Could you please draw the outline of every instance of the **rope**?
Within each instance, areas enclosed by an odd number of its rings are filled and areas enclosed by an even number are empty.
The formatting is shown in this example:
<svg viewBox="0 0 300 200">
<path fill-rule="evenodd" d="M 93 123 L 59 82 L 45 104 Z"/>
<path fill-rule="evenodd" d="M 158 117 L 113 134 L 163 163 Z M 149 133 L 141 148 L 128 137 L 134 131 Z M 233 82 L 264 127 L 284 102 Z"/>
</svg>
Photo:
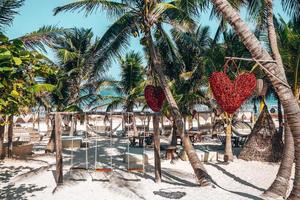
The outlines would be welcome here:
<svg viewBox="0 0 300 200">
<path fill-rule="evenodd" d="M 284 85 L 290 89 L 291 89 L 290 85 L 286 82 L 283 80 L 279 78 L 275 75 L 272 73 L 266 68 L 257 60 L 253 58 L 254 61 L 262 68 L 270 75 L 280 82 Z"/>
<path fill-rule="evenodd" d="M 129 153 L 130 155 L 129 145 L 130 141 L 128 133 L 129 129 L 129 127 L 128 127 L 126 132 L 126 125 L 125 128 L 125 133 L 127 136 L 127 150 L 128 148 L 127 153 L 128 151 L 127 156 L 127 165 L 128 163 L 127 170 L 131 169 L 130 168 L 130 158 Z M 129 113 L 127 113 L 127 118 L 129 121 Z M 126 124 L 126 119 L 125 122 Z"/>
<path fill-rule="evenodd" d="M 143 152 L 142 157 L 143 155 L 142 163 L 143 161 L 142 166 L 143 170 L 143 174 L 145 174 L 145 165 L 144 167 L 145 160 L 144 160 L 145 158 L 144 153 L 145 155 L 145 144 L 146 140 L 145 142 L 146 128 L 146 124 L 145 126 L 146 122 L 145 119 L 146 121 L 146 116 L 144 116 L 143 121 L 144 130 L 143 145 Z"/>
<path fill-rule="evenodd" d="M 113 143 L 112 138 L 112 131 L 113 125 L 112 116 L 112 112 L 110 112 L 110 148 L 112 151 L 112 141 Z M 113 162 L 112 153 L 110 156 L 111 167 L 111 171 L 113 168 Z"/>
<path fill-rule="evenodd" d="M 96 171 L 97 167 L 97 159 L 98 155 L 97 157 L 98 154 L 98 150 L 97 152 L 98 146 L 98 139 L 99 135 L 97 134 L 96 133 L 95 144 L 95 166 L 94 167 Z"/>
<path fill-rule="evenodd" d="M 74 135 L 72 132 L 72 143 L 71 156 L 71 170 L 73 166 L 73 157 L 74 143 Z M 71 115 L 72 117 L 72 123 L 73 121 L 73 115 Z M 71 124 L 72 126 L 74 125 L 72 124 Z"/>
<path fill-rule="evenodd" d="M 85 141 L 85 145 L 86 149 L 85 147 L 86 159 L 86 170 L 88 170 L 88 148 L 87 141 Z M 86 126 L 86 132 L 88 130 L 87 127 L 87 123 Z"/>
</svg>

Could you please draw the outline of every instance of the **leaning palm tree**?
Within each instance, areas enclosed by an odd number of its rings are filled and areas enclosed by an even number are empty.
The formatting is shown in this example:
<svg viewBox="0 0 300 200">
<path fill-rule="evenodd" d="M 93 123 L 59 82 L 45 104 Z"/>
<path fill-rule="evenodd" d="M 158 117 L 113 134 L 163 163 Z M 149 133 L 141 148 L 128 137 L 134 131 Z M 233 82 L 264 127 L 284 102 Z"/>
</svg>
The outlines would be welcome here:
<svg viewBox="0 0 300 200">
<path fill-rule="evenodd" d="M 298 152 L 300 147 L 297 138 L 299 138 L 300 128 L 300 121 L 298 120 L 300 117 L 300 109 L 298 103 L 294 97 L 291 87 L 287 83 L 287 81 L 285 73 L 284 68 L 277 63 L 264 61 L 264 62 L 257 60 L 268 60 L 273 61 L 273 59 L 263 46 L 261 45 L 259 41 L 240 17 L 240 15 L 229 4 L 226 0 L 211 0 L 218 12 L 222 14 L 225 19 L 230 23 L 233 28 L 237 33 L 243 42 L 245 46 L 250 52 L 252 57 L 259 62 L 259 64 L 264 70 L 271 81 L 273 86 L 281 101 L 286 115 L 288 124 L 295 140 L 296 160 L 296 168 L 300 168 L 300 161 Z M 300 173 L 297 169 L 295 175 L 294 187 L 289 198 L 290 199 L 298 199 L 300 187 Z"/>
<path fill-rule="evenodd" d="M 159 28 L 163 23 L 168 24 L 179 29 L 186 30 L 192 26 L 192 23 L 187 14 L 195 14 L 198 9 L 197 7 L 198 3 L 187 4 L 183 1 L 170 2 L 152 1 L 144 1 L 136 0 L 130 1 L 126 0 L 121 2 L 101 0 L 80 0 L 60 7 L 55 8 L 54 13 L 55 14 L 65 11 L 72 11 L 80 9 L 89 14 L 99 7 L 107 11 L 109 15 L 116 17 L 118 19 L 114 22 L 103 36 L 99 43 L 99 47 L 103 49 L 102 54 L 106 55 L 106 57 L 113 55 L 114 56 L 118 54 L 119 50 L 123 47 L 127 47 L 131 35 L 139 35 L 142 37 L 141 42 L 145 47 L 149 57 L 151 69 L 157 77 L 164 91 L 167 100 L 170 105 L 172 116 L 175 121 L 179 134 L 183 141 L 184 147 L 197 178 L 200 185 L 207 185 L 207 173 L 199 159 L 194 148 L 191 143 L 190 139 L 184 133 L 183 121 L 177 104 L 169 88 L 168 83 L 162 69 L 160 58 L 154 44 L 152 32 L 155 28 Z"/>
</svg>

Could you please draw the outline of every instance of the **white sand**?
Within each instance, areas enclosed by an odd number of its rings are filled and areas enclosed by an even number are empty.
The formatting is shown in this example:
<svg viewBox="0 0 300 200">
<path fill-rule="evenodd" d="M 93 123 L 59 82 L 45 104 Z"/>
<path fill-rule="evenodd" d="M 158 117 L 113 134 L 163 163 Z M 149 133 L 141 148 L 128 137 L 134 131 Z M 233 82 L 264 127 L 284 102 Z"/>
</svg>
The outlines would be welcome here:
<svg viewBox="0 0 300 200">
<path fill-rule="evenodd" d="M 181 195 L 183 200 L 198 200 L 202 199 L 221 200 L 230 200 L 259 199 L 259 195 L 269 186 L 275 177 L 279 165 L 275 164 L 256 162 L 247 162 L 236 158 L 234 162 L 227 165 L 218 162 L 206 163 L 205 166 L 213 182 L 213 186 L 203 187 L 198 187 L 189 162 L 177 160 L 172 165 L 170 161 L 162 160 L 162 183 L 158 184 L 154 183 L 154 166 L 153 153 L 151 149 L 147 149 L 146 153 L 149 155 L 149 165 L 147 165 L 145 174 L 137 173 L 137 174 L 125 172 L 126 164 L 119 160 L 117 156 L 113 158 L 115 170 L 111 173 L 95 172 L 92 170 L 77 170 L 69 171 L 70 155 L 64 153 L 64 185 L 57 188 L 53 194 L 53 191 L 56 187 L 54 176 L 55 172 L 55 159 L 54 155 L 50 156 L 43 155 L 35 156 L 30 160 L 12 160 L 8 159 L 0 165 L 1 172 L 0 199 L 55 199 L 59 200 L 70 199 L 75 200 L 90 199 L 88 200 L 99 199 L 108 200 L 145 199 L 149 200 L 172 199 L 170 195 Z M 84 155 L 85 150 L 79 150 L 75 153 L 75 157 Z M 90 160 L 90 167 L 93 168 L 94 164 L 94 160 Z M 45 167 L 36 172 L 31 172 L 43 166 Z M 90 150 L 89 157 L 92 157 L 94 151 Z M 99 159 L 101 161 L 106 162 L 110 159 Z M 27 176 L 21 174 L 31 171 Z M 80 158 L 83 163 L 86 158 Z M 114 156 L 117 151 L 113 151 Z M 119 149 L 124 146 L 120 145 Z"/>
<path fill-rule="evenodd" d="M 235 158 L 234 162 L 226 165 L 221 162 L 215 162 L 205 163 L 205 167 L 213 182 L 212 186 L 202 187 L 197 186 L 193 171 L 188 161 L 175 160 L 173 165 L 170 161 L 162 160 L 162 183 L 158 184 L 154 182 L 154 168 L 153 149 L 150 148 L 145 150 L 149 160 L 149 164 L 145 166 L 145 174 L 139 173 L 130 173 L 126 172 L 127 164 L 123 162 L 123 156 L 127 149 L 127 140 L 118 138 L 114 138 L 111 149 L 109 140 L 102 138 L 98 138 L 97 147 L 98 156 L 96 166 L 109 166 L 112 158 L 114 171 L 110 173 L 96 172 L 92 169 L 95 165 L 95 140 L 90 140 L 91 144 L 88 154 L 89 165 L 90 170 L 69 170 L 71 162 L 70 157 L 74 155 L 73 165 L 85 166 L 86 157 L 85 159 L 86 152 L 84 148 L 78 149 L 71 154 L 70 149 L 64 149 L 64 185 L 56 188 L 55 178 L 55 155 L 43 155 L 45 145 L 46 145 L 48 138 L 44 137 L 43 141 L 35 144 L 35 155 L 27 159 L 7 159 L 0 164 L 0 199 L 19 200 L 19 199 L 56 200 L 81 200 L 85 199 L 94 200 L 130 200 L 138 199 L 153 200 L 174 199 L 191 200 L 228 200 L 261 199 L 260 196 L 264 190 L 268 188 L 274 179 L 280 164 L 276 164 L 257 162 L 249 162 L 241 160 Z M 142 151 L 131 147 L 130 152 L 136 153 Z M 195 145 L 200 156 L 199 144 Z M 41 128 L 44 132 L 45 125 L 41 123 Z M 119 122 L 115 122 L 112 126 L 116 127 Z M 162 159 L 165 153 L 162 150 Z"/>
</svg>

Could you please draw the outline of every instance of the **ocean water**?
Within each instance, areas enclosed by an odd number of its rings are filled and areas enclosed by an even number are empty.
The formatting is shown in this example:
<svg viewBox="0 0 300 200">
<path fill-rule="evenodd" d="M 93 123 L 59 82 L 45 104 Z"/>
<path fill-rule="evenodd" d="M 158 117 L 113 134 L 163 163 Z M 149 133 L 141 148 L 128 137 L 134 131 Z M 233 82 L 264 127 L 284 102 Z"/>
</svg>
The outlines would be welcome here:
<svg viewBox="0 0 300 200">
<path fill-rule="evenodd" d="M 276 113 L 277 111 L 277 100 L 274 95 L 270 95 L 266 100 L 266 104 L 269 110 L 272 108 L 275 108 Z M 254 110 L 254 104 L 252 100 L 253 99 L 250 99 L 244 103 L 239 110 L 242 111 L 249 111 L 253 112 Z M 101 95 L 104 96 L 111 96 L 120 97 L 121 95 L 121 94 L 116 92 L 113 88 L 109 88 L 109 87 L 100 92 Z M 196 105 L 195 108 L 198 111 L 208 111 L 209 109 L 207 106 L 203 105 Z M 110 100 L 105 100 L 100 103 L 102 105 L 110 102 L 108 101 Z M 256 101 L 255 104 L 257 109 L 259 109 L 259 101 Z M 115 110 L 122 110 L 122 106 L 121 105 Z M 140 107 L 136 108 L 134 109 L 136 110 L 141 110 L 143 106 Z M 105 107 L 97 109 L 98 110 L 105 110 Z"/>
</svg>

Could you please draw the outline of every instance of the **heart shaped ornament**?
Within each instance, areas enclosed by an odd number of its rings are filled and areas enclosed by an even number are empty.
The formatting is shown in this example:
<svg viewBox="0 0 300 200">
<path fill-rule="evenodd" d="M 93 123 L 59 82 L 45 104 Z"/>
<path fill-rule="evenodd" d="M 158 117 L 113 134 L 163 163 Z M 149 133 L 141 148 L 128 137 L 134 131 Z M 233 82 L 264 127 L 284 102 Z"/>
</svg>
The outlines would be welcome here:
<svg viewBox="0 0 300 200">
<path fill-rule="evenodd" d="M 209 80 L 212 91 L 215 98 L 217 102 L 226 113 L 232 114 L 251 96 L 254 91 L 256 87 L 256 76 L 252 73 L 245 73 L 238 75 L 234 81 L 231 81 L 227 74 L 223 72 L 213 72 Z"/>
<path fill-rule="evenodd" d="M 148 85 L 145 87 L 144 94 L 145 98 L 148 105 L 154 112 L 159 112 L 161 109 L 163 105 L 165 99 L 165 95 L 162 88 L 159 86 Z"/>
</svg>

